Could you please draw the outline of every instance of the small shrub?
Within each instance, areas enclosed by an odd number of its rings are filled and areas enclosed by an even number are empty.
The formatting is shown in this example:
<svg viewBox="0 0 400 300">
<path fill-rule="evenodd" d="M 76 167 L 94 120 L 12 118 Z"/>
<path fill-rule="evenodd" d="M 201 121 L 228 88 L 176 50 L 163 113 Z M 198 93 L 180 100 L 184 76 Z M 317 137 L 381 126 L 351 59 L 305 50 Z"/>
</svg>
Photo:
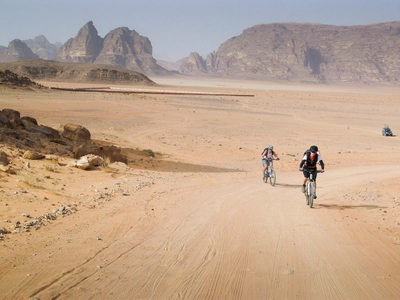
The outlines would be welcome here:
<svg viewBox="0 0 400 300">
<path fill-rule="evenodd" d="M 56 165 L 54 164 L 45 164 L 44 167 L 47 171 L 56 172 L 57 172 Z"/>
<path fill-rule="evenodd" d="M 150 149 L 144 149 L 143 152 L 144 153 L 149 156 L 154 157 L 155 157 L 155 153 Z"/>
<path fill-rule="evenodd" d="M 38 176 L 36 174 L 27 172 L 20 172 L 17 174 L 21 177 L 21 181 L 29 185 L 30 186 L 38 188 L 43 188 L 38 184 L 40 181 L 40 180 Z"/>
</svg>

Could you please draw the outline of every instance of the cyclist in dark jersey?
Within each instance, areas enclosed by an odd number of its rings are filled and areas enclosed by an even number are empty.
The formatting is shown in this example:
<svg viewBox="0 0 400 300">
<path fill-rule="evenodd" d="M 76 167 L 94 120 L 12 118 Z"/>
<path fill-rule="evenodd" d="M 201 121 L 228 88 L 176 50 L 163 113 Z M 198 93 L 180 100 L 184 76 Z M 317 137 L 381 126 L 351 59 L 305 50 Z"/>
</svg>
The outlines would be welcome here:
<svg viewBox="0 0 400 300">
<path fill-rule="evenodd" d="M 321 166 L 321 172 L 324 172 L 324 163 L 322 159 L 321 155 L 318 151 L 318 147 L 314 145 L 310 147 L 310 149 L 305 152 L 302 160 L 299 167 L 300 171 L 303 171 L 304 178 L 302 187 L 302 191 L 304 194 L 305 190 L 305 186 L 310 173 L 313 173 L 315 192 L 314 198 L 317 198 L 316 193 L 316 188 L 317 168 L 317 164 L 318 162 Z"/>
</svg>

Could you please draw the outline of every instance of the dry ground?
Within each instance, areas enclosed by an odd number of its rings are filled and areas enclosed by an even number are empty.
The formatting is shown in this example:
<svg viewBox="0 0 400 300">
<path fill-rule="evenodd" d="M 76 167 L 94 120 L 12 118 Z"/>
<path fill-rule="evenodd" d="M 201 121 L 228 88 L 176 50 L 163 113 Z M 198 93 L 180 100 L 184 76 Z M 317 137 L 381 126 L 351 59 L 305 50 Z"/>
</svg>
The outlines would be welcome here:
<svg viewBox="0 0 400 300">
<path fill-rule="evenodd" d="M 381 128 L 387 122 L 395 134 L 400 132 L 400 90 L 391 87 L 290 85 L 237 81 L 151 78 L 156 82 L 165 84 L 157 89 L 254 94 L 254 97 L 144 95 L 50 91 L 3 91 L 0 95 L 0 107 L 18 110 L 23 115 L 35 117 L 40 124 L 56 127 L 66 123 L 77 123 L 89 129 L 94 139 L 105 140 L 121 147 L 149 149 L 157 153 L 155 158 L 138 158 L 126 165 L 114 164 L 111 168 L 86 171 L 66 167 L 69 158 L 64 157 L 51 169 L 45 161 L 30 161 L 36 184 L 29 184 L 18 175 L 0 174 L 0 227 L 7 227 L 53 211 L 61 206 L 75 208 L 76 212 L 49 222 L 35 231 L 6 235 L 0 243 L 0 299 L 315 299 L 398 299 L 400 292 L 400 254 L 399 137 L 381 137 Z M 319 145 L 327 170 L 318 176 L 318 198 L 313 209 L 307 207 L 300 190 L 302 175 L 298 170 L 302 152 L 312 144 Z M 267 144 L 273 144 L 281 160 L 276 162 L 277 184 L 273 187 L 262 182 L 260 153 Z M 48 86 L 69 87 L 66 83 L 39 82 Z M 15 157 L 22 165 L 27 162 Z"/>
</svg>

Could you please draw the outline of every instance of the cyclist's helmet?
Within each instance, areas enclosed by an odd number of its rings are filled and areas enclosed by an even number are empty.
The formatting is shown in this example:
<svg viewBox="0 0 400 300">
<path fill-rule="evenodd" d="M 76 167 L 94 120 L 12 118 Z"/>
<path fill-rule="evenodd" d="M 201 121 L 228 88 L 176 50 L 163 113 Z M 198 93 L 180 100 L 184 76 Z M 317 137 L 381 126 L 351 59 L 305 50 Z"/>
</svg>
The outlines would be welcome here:
<svg viewBox="0 0 400 300">
<path fill-rule="evenodd" d="M 318 147 L 314 145 L 313 144 L 310 148 L 311 153 L 312 152 L 316 152 L 314 153 L 318 152 Z"/>
<path fill-rule="evenodd" d="M 269 149 L 273 150 L 274 146 L 273 148 L 273 145 L 269 145 L 268 148 Z"/>
</svg>

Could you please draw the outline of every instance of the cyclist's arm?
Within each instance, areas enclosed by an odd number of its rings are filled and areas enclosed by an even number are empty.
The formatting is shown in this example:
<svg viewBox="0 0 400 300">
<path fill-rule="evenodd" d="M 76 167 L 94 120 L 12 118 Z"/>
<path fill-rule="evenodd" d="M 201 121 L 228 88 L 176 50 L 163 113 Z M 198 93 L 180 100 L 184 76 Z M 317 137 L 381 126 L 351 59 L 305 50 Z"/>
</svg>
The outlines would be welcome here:
<svg viewBox="0 0 400 300">
<path fill-rule="evenodd" d="M 304 155 L 300 164 L 300 167 L 298 168 L 302 168 L 304 164 L 305 164 L 307 159 L 307 155 Z"/>
<path fill-rule="evenodd" d="M 321 166 L 321 169 L 324 170 L 324 164 L 323 160 L 319 160 L 321 161 L 319 162 Z"/>
<path fill-rule="evenodd" d="M 306 160 L 303 159 L 300 164 L 299 168 L 302 169 L 306 161 Z"/>
</svg>

